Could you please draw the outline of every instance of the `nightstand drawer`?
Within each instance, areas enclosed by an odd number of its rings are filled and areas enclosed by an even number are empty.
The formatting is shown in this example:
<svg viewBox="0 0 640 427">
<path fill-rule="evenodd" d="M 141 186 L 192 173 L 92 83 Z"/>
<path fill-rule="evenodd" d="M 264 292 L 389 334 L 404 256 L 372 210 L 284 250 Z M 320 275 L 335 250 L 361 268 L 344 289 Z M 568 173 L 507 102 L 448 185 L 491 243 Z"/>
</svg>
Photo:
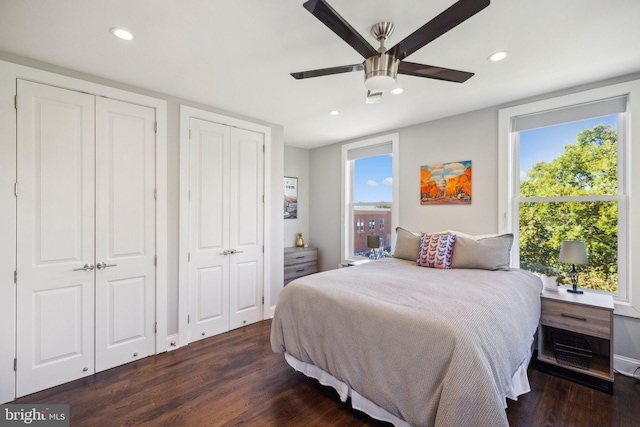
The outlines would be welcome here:
<svg viewBox="0 0 640 427">
<path fill-rule="evenodd" d="M 611 339 L 611 311 L 604 309 L 582 305 L 568 304 L 558 301 L 543 299 L 541 311 L 541 324 L 607 339 Z"/>
<path fill-rule="evenodd" d="M 291 266 L 285 267 L 284 272 L 284 281 L 288 283 L 290 281 L 296 278 L 315 273 L 317 272 L 317 264 L 315 260 L 314 261 L 305 263 L 298 264 Z"/>
<path fill-rule="evenodd" d="M 284 262 L 285 266 L 290 265 L 303 263 L 310 262 L 317 262 L 317 250 L 314 248 L 306 248 L 304 249 L 299 249 L 293 252 L 289 252 L 285 251 Z"/>
</svg>

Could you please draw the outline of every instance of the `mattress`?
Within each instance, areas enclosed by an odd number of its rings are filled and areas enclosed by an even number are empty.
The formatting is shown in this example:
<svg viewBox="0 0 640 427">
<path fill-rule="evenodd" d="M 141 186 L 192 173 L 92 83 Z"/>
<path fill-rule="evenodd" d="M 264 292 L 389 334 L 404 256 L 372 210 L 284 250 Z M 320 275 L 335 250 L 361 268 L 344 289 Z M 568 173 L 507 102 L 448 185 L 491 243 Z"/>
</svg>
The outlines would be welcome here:
<svg viewBox="0 0 640 427">
<path fill-rule="evenodd" d="M 285 287 L 281 293 L 272 324 L 271 342 L 274 352 L 286 353 L 288 363 L 310 376 L 328 378 L 344 399 L 350 394 L 354 406 L 377 418 L 399 425 L 429 426 L 476 425 L 506 426 L 505 397 L 515 397 L 526 389 L 526 364 L 531 356 L 531 345 L 539 320 L 541 282 L 536 276 L 524 271 L 446 270 L 418 267 L 411 261 L 386 259 L 368 264 L 325 272 L 298 279 Z"/>
</svg>

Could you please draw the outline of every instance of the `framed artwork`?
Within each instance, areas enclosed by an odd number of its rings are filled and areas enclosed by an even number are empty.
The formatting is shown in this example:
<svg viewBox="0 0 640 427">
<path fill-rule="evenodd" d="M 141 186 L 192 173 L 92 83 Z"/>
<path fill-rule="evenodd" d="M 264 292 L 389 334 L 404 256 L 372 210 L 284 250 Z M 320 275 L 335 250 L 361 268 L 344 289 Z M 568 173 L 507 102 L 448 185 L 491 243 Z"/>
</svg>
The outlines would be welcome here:
<svg viewBox="0 0 640 427">
<path fill-rule="evenodd" d="M 432 164 L 420 167 L 420 205 L 452 205 L 471 204 L 472 198 L 472 171 L 471 160 L 463 161 Z"/>
<path fill-rule="evenodd" d="M 294 177 L 288 177 L 284 176 L 284 219 L 297 219 L 297 209 L 298 187 L 298 178 Z"/>
</svg>

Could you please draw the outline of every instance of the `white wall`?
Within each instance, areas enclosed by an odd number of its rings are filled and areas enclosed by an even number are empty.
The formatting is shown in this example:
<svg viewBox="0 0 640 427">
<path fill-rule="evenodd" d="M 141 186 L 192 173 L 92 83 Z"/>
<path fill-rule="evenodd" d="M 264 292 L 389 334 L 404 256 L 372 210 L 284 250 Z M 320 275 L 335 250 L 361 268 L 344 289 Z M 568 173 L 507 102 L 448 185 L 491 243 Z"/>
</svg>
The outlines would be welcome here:
<svg viewBox="0 0 640 427">
<path fill-rule="evenodd" d="M 167 256 L 168 260 L 167 329 L 169 335 L 178 333 L 178 263 L 179 199 L 179 142 L 180 138 L 179 119 L 179 109 L 181 104 L 271 127 L 272 143 L 272 160 L 270 165 L 265 165 L 265 171 L 270 174 L 272 186 L 271 191 L 272 221 L 270 225 L 272 233 L 271 247 L 264 250 L 272 250 L 271 275 L 271 295 L 274 305 L 279 292 L 278 285 L 283 283 L 283 243 L 280 237 L 283 233 L 282 204 L 282 189 L 284 142 L 284 131 L 282 126 L 266 122 L 176 97 L 116 82 L 7 53 L 0 51 L 0 59 L 5 61 L 128 91 L 167 101 Z M 2 104 L 1 113 L 13 111 L 13 97 L 0 100 Z M 7 183 L 3 174 L 0 188 L 13 191 L 13 178 Z M 15 82 L 5 82 L 1 79 L 0 84 L 13 85 L 15 88 Z M 11 144 L 15 145 L 15 141 L 0 141 L 1 144 Z M 13 267 L 11 267 L 11 284 L 13 280 Z M 0 273 L 5 270 L 0 268 Z"/>
<path fill-rule="evenodd" d="M 322 271 L 338 268 L 341 261 L 340 239 L 341 238 L 341 144 L 334 144 L 310 151 L 309 165 L 310 183 L 310 213 L 309 217 L 310 227 L 310 239 L 318 249 L 318 269 Z"/>
<path fill-rule="evenodd" d="M 284 148 L 284 176 L 298 178 L 298 213 L 296 219 L 285 219 L 284 223 L 283 246 L 288 247 L 295 246 L 297 237 L 297 233 L 303 233 L 303 238 L 305 242 L 313 246 L 309 233 L 309 216 L 310 212 L 309 205 L 309 150 L 285 145 Z M 281 211 L 280 216 L 283 216 Z"/>
<path fill-rule="evenodd" d="M 514 102 L 507 105 L 493 107 L 386 132 L 399 132 L 400 189 L 399 194 L 400 226 L 415 231 L 433 231 L 453 229 L 475 234 L 498 232 L 498 110 L 502 108 L 602 86 L 637 79 L 640 75 L 632 75 Z M 310 185 L 311 199 L 310 228 L 311 238 L 323 255 L 319 268 L 325 270 L 337 268 L 340 260 L 340 229 L 341 225 L 340 198 L 341 185 L 340 178 L 341 145 L 354 141 L 340 143 L 310 150 Z M 471 205 L 443 206 L 421 206 L 419 202 L 419 166 L 427 164 L 471 159 L 473 174 L 473 196 Z M 640 361 L 640 319 L 616 315 L 614 321 L 614 352 L 619 355 Z M 640 259 L 636 253 L 632 259 L 632 265 L 639 265 Z M 640 144 L 634 141 L 634 148 Z"/>
</svg>

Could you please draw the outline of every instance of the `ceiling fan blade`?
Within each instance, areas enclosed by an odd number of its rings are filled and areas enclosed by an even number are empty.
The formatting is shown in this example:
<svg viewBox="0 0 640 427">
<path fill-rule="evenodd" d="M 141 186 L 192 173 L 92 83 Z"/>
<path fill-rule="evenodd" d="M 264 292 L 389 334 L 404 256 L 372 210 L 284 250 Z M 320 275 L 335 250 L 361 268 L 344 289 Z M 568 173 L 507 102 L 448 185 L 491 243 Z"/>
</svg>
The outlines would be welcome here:
<svg viewBox="0 0 640 427">
<path fill-rule="evenodd" d="M 364 70 L 363 64 L 355 64 L 351 65 L 342 66 L 299 72 L 290 73 L 294 78 L 298 79 L 302 79 L 323 76 L 342 73 L 360 71 Z"/>
<path fill-rule="evenodd" d="M 453 82 L 462 83 L 464 82 L 474 75 L 474 73 L 467 72 L 445 68 L 421 64 L 402 61 L 399 65 L 398 73 L 402 74 L 435 79 Z"/>
<path fill-rule="evenodd" d="M 377 50 L 375 49 L 329 5 L 323 0 L 309 0 L 303 4 L 303 7 L 313 14 L 319 20 L 346 42 L 366 59 L 371 56 L 377 54 Z"/>
<path fill-rule="evenodd" d="M 453 28 L 471 17 L 485 8 L 490 5 L 490 0 L 460 0 L 454 4 L 393 47 L 388 51 L 394 56 L 400 60 L 402 60 Z"/>
</svg>

